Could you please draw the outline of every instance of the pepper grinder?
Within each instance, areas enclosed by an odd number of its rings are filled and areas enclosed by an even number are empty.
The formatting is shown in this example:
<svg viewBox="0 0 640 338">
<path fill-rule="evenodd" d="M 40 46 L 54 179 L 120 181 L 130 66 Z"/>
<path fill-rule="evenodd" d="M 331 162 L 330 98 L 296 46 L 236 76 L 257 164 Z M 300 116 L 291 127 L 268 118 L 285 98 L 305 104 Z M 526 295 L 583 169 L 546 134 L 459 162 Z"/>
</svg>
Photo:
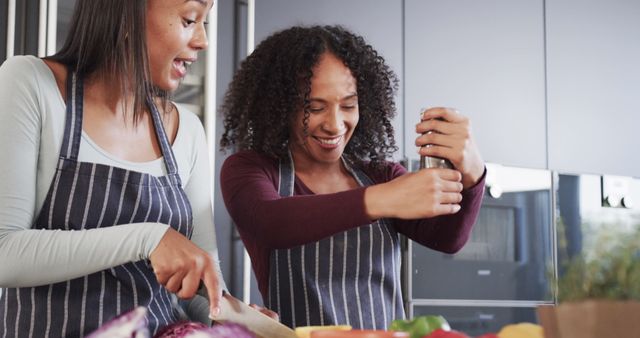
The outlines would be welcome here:
<svg viewBox="0 0 640 338">
<path fill-rule="evenodd" d="M 443 158 L 431 156 L 427 156 L 421 155 L 420 160 L 420 164 L 419 169 L 432 168 L 441 168 L 452 169 L 453 167 L 452 163 L 448 160 Z M 430 130 L 422 134 L 430 134 L 438 131 Z M 428 147 L 432 146 L 430 143 L 421 147 Z M 444 121 L 444 119 L 440 118 L 435 118 L 438 120 Z"/>
</svg>

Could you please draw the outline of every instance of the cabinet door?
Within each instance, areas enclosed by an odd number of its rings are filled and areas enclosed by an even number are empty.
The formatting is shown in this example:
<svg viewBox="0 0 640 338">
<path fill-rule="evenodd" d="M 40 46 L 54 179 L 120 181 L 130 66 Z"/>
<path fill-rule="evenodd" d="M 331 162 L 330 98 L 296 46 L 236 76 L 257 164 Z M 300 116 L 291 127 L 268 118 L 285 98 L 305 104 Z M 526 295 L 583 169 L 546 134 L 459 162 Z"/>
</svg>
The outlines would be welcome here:
<svg viewBox="0 0 640 338">
<path fill-rule="evenodd" d="M 421 108 L 437 106 L 455 107 L 471 119 L 473 131 L 485 161 L 510 165 L 537 168 L 546 168 L 546 131 L 545 102 L 543 0 L 405 0 L 405 143 L 408 157 L 414 159 L 418 156 L 415 150 L 415 125 L 418 121 Z"/>
<path fill-rule="evenodd" d="M 8 11 L 8 5 L 7 0 L 0 0 L 0 64 L 6 60 L 7 35 Z"/>
<path fill-rule="evenodd" d="M 586 172 L 600 174 L 614 174 L 640 177 L 640 158 L 636 155 L 640 144 L 637 130 L 640 125 L 640 102 L 638 98 L 640 89 L 640 2 L 624 0 L 548 0 L 546 7 L 549 129 L 549 168 L 565 172 Z"/>
<path fill-rule="evenodd" d="M 402 34 L 402 1 L 372 0 L 270 0 L 268 1 L 256 1 L 255 20 L 255 40 L 256 44 L 275 31 L 299 24 L 307 25 L 320 24 L 339 24 L 363 36 L 368 43 L 374 47 L 398 76 L 399 80 L 402 81 L 402 65 L 403 57 Z M 399 149 L 397 153 L 399 159 L 404 152 L 402 141 L 403 118 L 402 117 L 403 105 L 401 100 L 402 96 L 402 88 L 399 89 L 396 101 L 398 114 L 393 123 L 396 139 Z"/>
</svg>

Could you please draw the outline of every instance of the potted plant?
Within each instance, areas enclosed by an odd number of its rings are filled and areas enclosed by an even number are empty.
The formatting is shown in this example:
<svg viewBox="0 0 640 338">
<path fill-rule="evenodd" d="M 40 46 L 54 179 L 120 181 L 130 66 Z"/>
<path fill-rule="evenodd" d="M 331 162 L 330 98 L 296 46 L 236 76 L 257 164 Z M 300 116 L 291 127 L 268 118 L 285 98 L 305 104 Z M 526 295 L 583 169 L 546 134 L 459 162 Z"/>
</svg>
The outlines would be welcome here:
<svg viewBox="0 0 640 338">
<path fill-rule="evenodd" d="M 640 231 L 614 231 L 615 227 L 603 227 L 591 250 L 585 255 L 580 255 L 566 260 L 561 266 L 562 273 L 556 281 L 554 290 L 558 300 L 558 306 L 539 306 L 538 311 L 539 320 L 544 328 L 546 338 L 640 338 Z"/>
</svg>

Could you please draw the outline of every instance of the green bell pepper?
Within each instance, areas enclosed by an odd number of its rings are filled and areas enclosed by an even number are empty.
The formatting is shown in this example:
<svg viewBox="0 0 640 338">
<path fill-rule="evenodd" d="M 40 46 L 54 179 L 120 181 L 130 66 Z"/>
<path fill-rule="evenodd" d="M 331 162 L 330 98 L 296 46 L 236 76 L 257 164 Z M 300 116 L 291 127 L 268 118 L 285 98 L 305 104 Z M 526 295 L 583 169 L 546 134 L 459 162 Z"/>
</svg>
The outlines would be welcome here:
<svg viewBox="0 0 640 338">
<path fill-rule="evenodd" d="M 450 330 L 450 326 L 444 317 L 433 315 L 427 315 L 415 317 L 411 320 L 401 320 L 401 319 L 392 321 L 389 330 L 394 331 L 400 331 L 409 333 L 410 338 L 421 338 L 429 334 L 434 330 L 441 329 L 446 331 Z"/>
</svg>

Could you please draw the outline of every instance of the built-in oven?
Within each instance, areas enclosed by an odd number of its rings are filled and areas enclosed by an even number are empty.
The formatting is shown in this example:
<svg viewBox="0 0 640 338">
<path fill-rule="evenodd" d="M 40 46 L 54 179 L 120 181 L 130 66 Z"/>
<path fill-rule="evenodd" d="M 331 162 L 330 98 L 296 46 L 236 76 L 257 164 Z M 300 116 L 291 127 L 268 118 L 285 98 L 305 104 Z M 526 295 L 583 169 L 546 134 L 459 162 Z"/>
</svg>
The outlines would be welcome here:
<svg viewBox="0 0 640 338">
<path fill-rule="evenodd" d="M 515 320 L 536 322 L 535 307 L 540 304 L 549 304 L 555 302 L 549 288 L 554 264 L 554 245 L 552 173 L 547 170 L 527 169 L 488 164 L 485 193 L 479 215 L 466 246 L 456 254 L 447 254 L 431 250 L 416 243 L 407 242 L 404 268 L 407 309 L 410 316 L 425 314 L 444 314 L 453 327 L 471 334 L 485 333 Z"/>
</svg>

